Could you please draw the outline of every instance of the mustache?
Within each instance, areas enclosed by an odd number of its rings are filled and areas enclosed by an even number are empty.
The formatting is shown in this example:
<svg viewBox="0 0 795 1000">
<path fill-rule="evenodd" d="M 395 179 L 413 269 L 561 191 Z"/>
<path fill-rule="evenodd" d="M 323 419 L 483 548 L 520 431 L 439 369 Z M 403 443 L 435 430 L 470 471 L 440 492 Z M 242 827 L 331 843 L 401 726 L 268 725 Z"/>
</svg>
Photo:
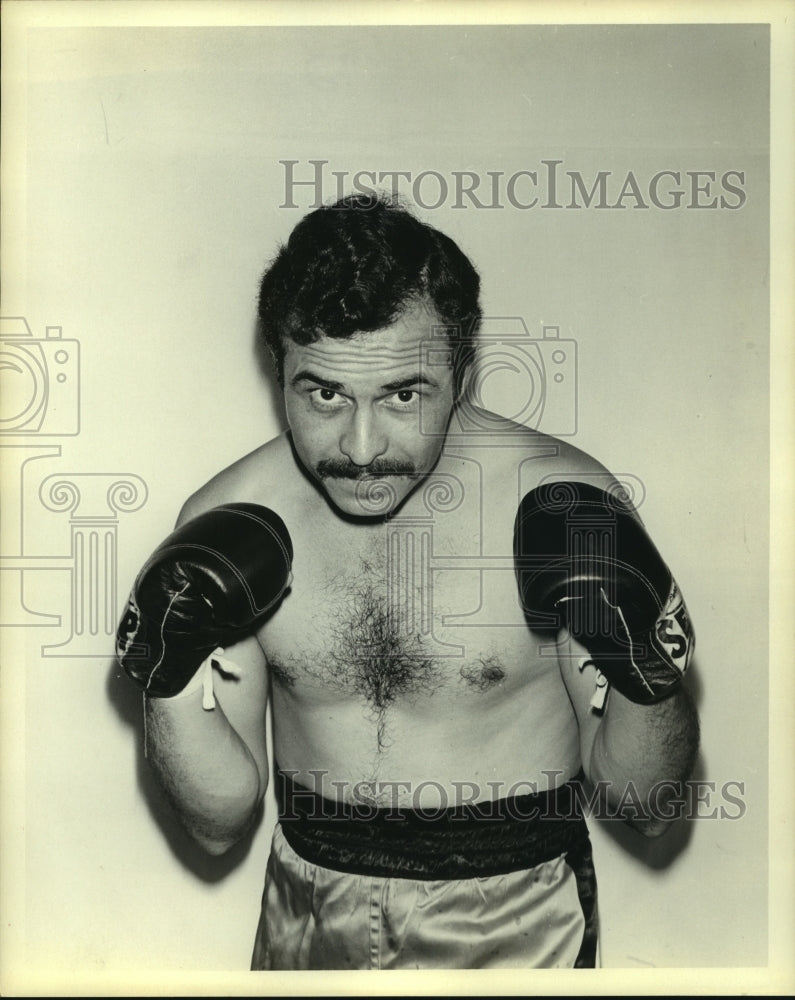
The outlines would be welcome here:
<svg viewBox="0 0 795 1000">
<path fill-rule="evenodd" d="M 376 460 L 368 466 L 358 466 L 349 461 L 342 459 L 326 459 L 319 462 L 316 467 L 317 474 L 321 479 L 332 478 L 359 480 L 389 476 L 416 476 L 416 468 L 412 463 L 386 459 Z"/>
</svg>

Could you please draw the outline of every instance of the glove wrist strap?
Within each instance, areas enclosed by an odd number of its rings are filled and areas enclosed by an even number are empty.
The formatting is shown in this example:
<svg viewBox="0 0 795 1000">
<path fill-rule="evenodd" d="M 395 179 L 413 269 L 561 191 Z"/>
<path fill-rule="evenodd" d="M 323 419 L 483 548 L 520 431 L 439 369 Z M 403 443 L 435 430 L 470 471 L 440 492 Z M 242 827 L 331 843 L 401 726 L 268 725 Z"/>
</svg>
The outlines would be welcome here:
<svg viewBox="0 0 795 1000">
<path fill-rule="evenodd" d="M 215 709 L 214 680 L 214 667 L 218 667 L 223 673 L 237 678 L 241 677 L 241 669 L 236 663 L 224 655 L 225 651 L 222 647 L 218 647 L 204 659 L 186 686 L 179 692 L 169 697 L 168 701 L 175 701 L 188 698 L 194 695 L 200 690 L 202 691 L 202 707 L 206 712 Z"/>
</svg>

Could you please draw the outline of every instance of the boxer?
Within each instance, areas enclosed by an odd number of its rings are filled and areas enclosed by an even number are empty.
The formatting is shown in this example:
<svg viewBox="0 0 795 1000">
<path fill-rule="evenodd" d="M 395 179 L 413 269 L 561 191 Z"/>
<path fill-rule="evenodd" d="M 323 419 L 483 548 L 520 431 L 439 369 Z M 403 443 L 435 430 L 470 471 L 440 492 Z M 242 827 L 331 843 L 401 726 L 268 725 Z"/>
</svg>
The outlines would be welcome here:
<svg viewBox="0 0 795 1000">
<path fill-rule="evenodd" d="M 692 658 L 694 632 L 677 584 L 620 485 L 600 463 L 569 444 L 480 409 L 469 400 L 480 319 L 478 274 L 457 245 L 391 201 L 351 196 L 304 217 L 262 277 L 259 318 L 283 392 L 289 429 L 219 473 L 186 502 L 175 529 L 141 571 L 119 632 L 118 653 L 124 670 L 143 691 L 147 756 L 188 832 L 208 851 L 221 854 L 248 832 L 272 777 L 278 809 L 251 966 L 256 969 L 587 967 L 598 962 L 596 883 L 580 783 L 603 783 L 619 813 L 628 787 L 641 802 L 661 783 L 686 779 L 699 741 L 697 716 L 682 680 Z M 659 815 L 635 813 L 626 818 L 643 833 L 654 836 L 668 825 Z M 264 724 L 271 704 L 274 760 L 268 760 Z"/>
</svg>

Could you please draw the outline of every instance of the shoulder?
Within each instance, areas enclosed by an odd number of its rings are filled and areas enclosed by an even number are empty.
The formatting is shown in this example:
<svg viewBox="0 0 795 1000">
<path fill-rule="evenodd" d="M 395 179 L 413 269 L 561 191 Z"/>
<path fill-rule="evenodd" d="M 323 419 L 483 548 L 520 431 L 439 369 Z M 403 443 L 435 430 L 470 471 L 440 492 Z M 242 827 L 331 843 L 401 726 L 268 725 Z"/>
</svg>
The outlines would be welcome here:
<svg viewBox="0 0 795 1000">
<path fill-rule="evenodd" d="M 617 487 L 617 479 L 600 460 L 567 440 L 557 438 L 491 413 L 479 411 L 482 421 L 482 430 L 466 428 L 461 434 L 452 433 L 448 448 L 451 453 L 481 466 L 484 488 L 514 495 L 521 495 L 541 484 L 555 481 L 568 482 L 586 482 L 610 491 Z"/>
<path fill-rule="evenodd" d="M 214 507 L 230 502 L 250 502 L 254 503 L 273 502 L 278 496 L 288 478 L 285 473 L 293 463 L 290 445 L 286 434 L 282 434 L 244 456 L 216 474 L 189 497 L 182 506 L 177 522 L 179 524 L 191 519 Z"/>
</svg>

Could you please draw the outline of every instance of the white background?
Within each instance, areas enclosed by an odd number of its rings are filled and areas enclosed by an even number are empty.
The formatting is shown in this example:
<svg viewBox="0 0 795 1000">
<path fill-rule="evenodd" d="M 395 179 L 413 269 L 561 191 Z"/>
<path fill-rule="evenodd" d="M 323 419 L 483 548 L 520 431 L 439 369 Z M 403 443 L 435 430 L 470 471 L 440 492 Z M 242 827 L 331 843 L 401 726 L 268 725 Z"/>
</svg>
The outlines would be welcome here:
<svg viewBox="0 0 795 1000">
<path fill-rule="evenodd" d="M 592 830 L 599 879 L 603 963 L 607 968 L 764 967 L 768 960 L 768 296 L 768 37 L 765 25 L 510 27 L 35 28 L 24 39 L 27 60 L 18 121 L 22 144 L 12 220 L 23 241 L 3 291 L 3 315 L 26 316 L 36 338 L 53 323 L 81 344 L 80 433 L 57 439 L 62 455 L 33 462 L 25 488 L 24 527 L 29 551 L 69 554 L 68 518 L 43 509 L 37 484 L 51 473 L 132 473 L 148 484 L 147 503 L 119 519 L 118 609 L 141 561 L 170 529 L 183 499 L 211 475 L 281 429 L 278 399 L 253 343 L 257 281 L 271 255 L 312 202 L 308 187 L 296 190 L 300 209 L 285 209 L 284 158 L 308 179 L 310 158 L 329 160 L 328 170 L 536 171 L 550 157 L 592 179 L 600 169 L 648 180 L 658 170 L 742 170 L 747 201 L 740 210 L 626 210 L 452 209 L 417 210 L 421 216 L 456 239 L 482 272 L 485 315 L 521 315 L 535 334 L 547 322 L 578 343 L 578 444 L 616 472 L 640 478 L 648 493 L 641 514 L 683 588 L 698 634 L 692 686 L 700 707 L 703 744 L 696 777 L 715 783 L 711 812 L 726 781 L 744 782 L 744 817 L 735 821 L 704 818 L 652 844 L 602 823 Z M 273 818 L 272 801 L 252 841 L 222 861 L 202 858 L 176 829 L 139 756 L 140 704 L 109 658 L 42 657 L 41 647 L 69 637 L 70 575 L 55 570 L 25 574 L 27 606 L 63 618 L 60 627 L 5 630 L 4 641 L 24 658 L 24 710 L 11 760 L 19 778 L 11 837 L 25 849 L 15 860 L 8 933 L 21 968 L 59 970 L 61 985 L 95 973 L 123 976 L 144 970 L 234 971 L 248 967 Z"/>
</svg>

